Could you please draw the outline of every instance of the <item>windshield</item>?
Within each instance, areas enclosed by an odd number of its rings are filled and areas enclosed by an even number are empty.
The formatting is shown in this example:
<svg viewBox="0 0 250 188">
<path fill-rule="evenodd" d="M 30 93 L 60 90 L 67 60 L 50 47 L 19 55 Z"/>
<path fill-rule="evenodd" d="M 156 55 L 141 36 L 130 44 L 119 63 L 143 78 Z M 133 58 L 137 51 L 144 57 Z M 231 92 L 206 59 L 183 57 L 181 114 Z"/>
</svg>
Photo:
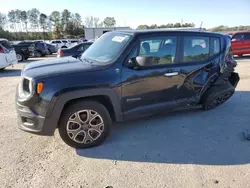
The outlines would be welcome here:
<svg viewBox="0 0 250 188">
<path fill-rule="evenodd" d="M 86 59 L 92 62 L 99 64 L 105 64 L 115 59 L 128 42 L 131 37 L 131 35 L 122 34 L 118 33 L 114 33 L 110 32 L 111 33 L 106 33 L 103 35 L 90 46 L 82 55 L 81 59 Z"/>
</svg>

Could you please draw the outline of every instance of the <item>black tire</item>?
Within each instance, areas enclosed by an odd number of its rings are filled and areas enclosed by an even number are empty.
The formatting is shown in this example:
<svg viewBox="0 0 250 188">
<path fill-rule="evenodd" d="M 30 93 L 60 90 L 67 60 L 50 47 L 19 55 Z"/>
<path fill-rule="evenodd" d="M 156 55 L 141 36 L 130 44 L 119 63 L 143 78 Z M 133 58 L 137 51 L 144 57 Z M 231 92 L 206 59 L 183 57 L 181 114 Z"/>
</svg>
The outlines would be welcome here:
<svg viewBox="0 0 250 188">
<path fill-rule="evenodd" d="M 6 68 L 0 68 L 0 71 L 4 70 Z"/>
<path fill-rule="evenodd" d="M 29 57 L 26 57 L 23 59 L 28 60 Z"/>
<path fill-rule="evenodd" d="M 59 121 L 59 133 L 63 141 L 68 145 L 74 148 L 81 148 L 81 149 L 93 147 L 97 146 L 103 143 L 107 136 L 110 134 L 112 122 L 110 115 L 107 109 L 101 104 L 97 102 L 93 101 L 82 101 L 73 104 L 66 108 L 63 112 L 61 117 Z M 97 131 L 91 132 L 92 131 L 90 125 L 93 120 L 97 123 L 97 120 L 93 118 L 94 119 L 90 120 L 84 115 L 88 114 L 84 112 L 79 112 L 84 110 L 90 110 L 88 113 L 91 111 L 97 112 L 100 116 L 100 120 L 103 120 L 103 126 L 98 128 L 99 134 Z M 81 118 L 86 118 L 86 125 L 85 123 L 81 123 L 81 125 L 76 123 L 69 123 L 68 125 L 68 121 L 73 117 L 73 121 L 77 122 L 77 120 L 75 120 L 76 116 L 75 115 L 78 111 L 80 115 L 78 116 L 82 121 L 83 119 Z M 74 135 L 72 134 L 74 133 L 67 132 L 67 127 L 70 126 L 75 126 L 75 130 L 79 131 Z M 98 137 L 94 140 L 90 135 L 93 133 L 97 133 Z M 87 129 L 83 127 L 86 126 L 89 125 Z M 92 139 L 87 140 L 87 137 Z M 70 138 L 69 134 L 73 135 L 71 136 Z M 74 129 L 70 128 L 68 128 L 72 130 Z M 75 141 L 76 140 L 80 141 L 79 142 Z M 88 134 L 87 136 L 86 138 L 86 134 Z M 74 141 L 73 138 L 75 138 L 75 139 Z M 81 142 L 83 143 L 78 143 Z"/>
<path fill-rule="evenodd" d="M 228 82 L 223 85 L 214 86 L 210 86 L 212 87 L 208 89 L 208 90 L 203 96 L 201 100 L 201 103 L 204 110 L 209 110 L 214 108 L 222 104 L 228 100 L 234 93 L 235 92 L 235 88 L 232 86 L 230 82 Z"/>
<path fill-rule="evenodd" d="M 244 54 L 240 54 L 242 55 L 238 55 L 238 57 L 243 57 Z"/>
<path fill-rule="evenodd" d="M 49 55 L 50 55 L 54 54 L 49 50 L 48 49 Z"/>
<path fill-rule="evenodd" d="M 24 59 L 23 53 L 22 55 L 21 53 L 19 54 L 17 53 L 16 55 L 18 62 L 22 62 Z"/>
</svg>

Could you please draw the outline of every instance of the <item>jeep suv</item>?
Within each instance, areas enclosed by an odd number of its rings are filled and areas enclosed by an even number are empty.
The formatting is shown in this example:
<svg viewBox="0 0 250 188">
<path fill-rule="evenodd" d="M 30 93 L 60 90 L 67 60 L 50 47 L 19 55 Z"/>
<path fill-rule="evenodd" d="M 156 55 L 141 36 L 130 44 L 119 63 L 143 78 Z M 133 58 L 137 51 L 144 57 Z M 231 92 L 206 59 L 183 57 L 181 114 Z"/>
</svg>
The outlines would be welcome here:
<svg viewBox="0 0 250 188">
<path fill-rule="evenodd" d="M 67 57 L 54 60 L 48 60 L 27 64 L 22 72 L 21 81 L 17 86 L 16 101 L 16 106 L 18 114 L 19 126 L 22 130 L 42 135 L 52 136 L 57 128 L 62 139 L 70 146 L 77 148 L 86 148 L 96 146 L 102 143 L 109 134 L 113 123 L 130 119 L 152 115 L 159 112 L 177 110 L 177 109 L 197 106 L 207 110 L 217 107 L 226 101 L 232 96 L 239 81 L 239 75 L 234 72 L 235 62 L 232 55 L 230 38 L 224 35 L 206 32 L 151 30 L 130 30 L 128 31 L 113 31 L 104 34 L 83 53 L 79 58 Z"/>
</svg>

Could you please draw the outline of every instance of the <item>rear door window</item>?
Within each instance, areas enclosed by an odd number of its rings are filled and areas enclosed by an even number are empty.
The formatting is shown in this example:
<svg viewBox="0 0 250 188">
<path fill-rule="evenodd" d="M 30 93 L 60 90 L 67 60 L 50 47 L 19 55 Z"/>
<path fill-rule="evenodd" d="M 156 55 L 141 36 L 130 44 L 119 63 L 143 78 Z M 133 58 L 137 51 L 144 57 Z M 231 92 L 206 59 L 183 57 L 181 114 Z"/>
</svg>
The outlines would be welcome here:
<svg viewBox="0 0 250 188">
<path fill-rule="evenodd" d="M 244 40 L 250 40 L 250 33 L 245 33 L 244 36 Z"/>
<path fill-rule="evenodd" d="M 183 62 L 192 62 L 201 61 L 205 60 L 209 58 L 209 37 L 184 37 L 184 53 Z"/>
<path fill-rule="evenodd" d="M 244 38 L 244 34 L 240 33 L 236 34 L 231 38 L 234 39 L 239 40 L 243 40 Z"/>
<path fill-rule="evenodd" d="M 8 41 L 1 41 L 0 44 L 5 48 L 9 50 L 13 48 L 9 43 Z"/>
</svg>

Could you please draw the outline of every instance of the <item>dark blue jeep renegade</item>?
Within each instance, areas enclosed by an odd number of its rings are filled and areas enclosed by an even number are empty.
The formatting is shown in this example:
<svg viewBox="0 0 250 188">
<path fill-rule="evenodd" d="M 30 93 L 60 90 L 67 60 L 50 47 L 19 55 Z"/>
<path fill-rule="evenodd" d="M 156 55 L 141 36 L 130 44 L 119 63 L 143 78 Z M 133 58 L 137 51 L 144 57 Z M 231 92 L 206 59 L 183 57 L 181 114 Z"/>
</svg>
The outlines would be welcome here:
<svg viewBox="0 0 250 188">
<path fill-rule="evenodd" d="M 232 56 L 230 38 L 221 34 L 205 32 L 153 30 L 129 30 L 127 31 L 116 31 L 105 33 L 96 41 L 78 58 L 69 57 L 52 60 L 36 62 L 26 65 L 22 72 L 21 81 L 18 85 L 16 95 L 16 106 L 18 114 L 19 126 L 22 130 L 42 135 L 52 136 L 57 127 L 61 137 L 68 145 L 78 148 L 84 148 L 96 146 L 102 143 L 109 134 L 113 122 L 123 121 L 128 119 L 142 117 L 165 111 L 170 111 L 186 107 L 200 106 L 205 110 L 209 110 L 225 102 L 232 96 L 239 81 L 239 75 L 234 72 L 235 62 Z"/>
</svg>

